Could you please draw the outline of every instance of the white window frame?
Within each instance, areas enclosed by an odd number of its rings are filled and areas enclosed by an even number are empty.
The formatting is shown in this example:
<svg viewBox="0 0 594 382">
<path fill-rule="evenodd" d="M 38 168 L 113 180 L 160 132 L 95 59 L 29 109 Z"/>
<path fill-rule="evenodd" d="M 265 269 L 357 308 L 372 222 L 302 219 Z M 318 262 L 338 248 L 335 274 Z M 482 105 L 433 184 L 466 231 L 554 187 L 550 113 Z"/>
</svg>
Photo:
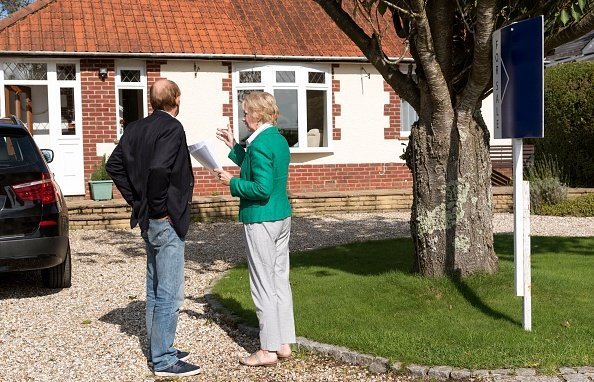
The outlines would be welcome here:
<svg viewBox="0 0 594 382">
<path fill-rule="evenodd" d="M 412 123 L 418 120 L 418 115 L 414 108 L 407 102 L 403 99 L 400 99 L 400 138 L 407 138 L 410 136 Z"/>
<path fill-rule="evenodd" d="M 20 57 L 7 57 L 0 60 L 0 85 L 4 90 L 4 85 L 45 86 L 47 87 L 48 116 L 50 129 L 54 129 L 52 136 L 64 139 L 80 139 L 82 136 L 83 123 L 82 122 L 82 106 L 81 83 L 80 64 L 79 60 L 69 59 L 49 59 L 45 60 L 24 58 Z M 71 136 L 64 136 L 56 132 L 61 129 L 61 123 L 57 124 L 56 121 L 60 120 L 60 98 L 54 96 L 59 94 L 60 88 L 73 88 L 75 109 L 74 115 L 76 125 L 75 134 Z M 4 65 L 6 62 L 17 63 L 33 63 L 46 64 L 47 72 L 47 79 L 43 80 L 11 80 L 5 79 L 4 72 Z M 75 80 L 57 80 L 57 64 L 75 64 Z M 7 112 L 5 107 L 6 102 L 3 91 L 0 97 L 0 115 L 6 115 Z"/>
<path fill-rule="evenodd" d="M 115 118 L 116 134 L 118 141 L 123 133 L 123 130 L 120 125 L 120 109 L 119 111 L 120 100 L 119 91 L 125 89 L 133 89 L 142 90 L 143 98 L 143 117 L 148 117 L 147 96 L 147 83 L 146 66 L 144 62 L 134 61 L 136 62 L 128 61 L 115 61 L 115 83 L 116 113 Z M 140 82 L 135 83 L 133 82 L 121 82 L 121 70 L 140 70 Z"/>
<path fill-rule="evenodd" d="M 234 119 L 233 124 L 235 139 L 239 141 L 239 124 L 243 122 L 237 118 L 237 110 L 242 107 L 237 100 L 238 90 L 262 89 L 272 95 L 276 89 L 296 89 L 298 93 L 298 141 L 301 147 L 291 147 L 290 152 L 295 153 L 316 153 L 333 151 L 332 130 L 332 81 L 330 65 L 316 64 L 276 63 L 234 63 L 232 72 L 233 92 L 232 96 Z M 328 144 L 323 147 L 303 147 L 302 142 L 307 142 L 307 101 L 306 90 L 326 90 L 326 122 L 323 133 L 323 140 Z M 239 83 L 239 73 L 248 70 L 261 71 L 261 83 Z M 295 83 L 276 83 L 276 71 L 295 71 Z M 325 77 L 324 83 L 308 83 L 308 73 L 312 71 L 324 73 Z"/>
</svg>

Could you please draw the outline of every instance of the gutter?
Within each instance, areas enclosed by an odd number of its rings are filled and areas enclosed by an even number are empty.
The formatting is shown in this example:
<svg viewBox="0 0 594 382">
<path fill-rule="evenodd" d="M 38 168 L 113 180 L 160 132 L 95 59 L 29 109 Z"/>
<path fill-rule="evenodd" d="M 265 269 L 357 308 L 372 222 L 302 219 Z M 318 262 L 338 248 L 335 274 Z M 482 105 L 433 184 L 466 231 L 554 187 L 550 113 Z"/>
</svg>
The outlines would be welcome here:
<svg viewBox="0 0 594 382">
<path fill-rule="evenodd" d="M 83 58 L 87 57 L 92 58 L 134 58 L 167 59 L 194 59 L 224 61 L 295 61 L 318 62 L 363 62 L 367 63 L 370 61 L 365 57 L 360 57 L 352 56 L 348 57 L 334 56 L 287 56 L 248 54 L 215 54 L 193 53 L 140 53 L 110 52 L 66 52 L 44 51 L 0 51 L 0 57 L 49 57 L 70 58 L 74 57 Z M 415 61 L 411 58 L 404 58 L 399 62 L 404 63 L 412 63 Z"/>
</svg>

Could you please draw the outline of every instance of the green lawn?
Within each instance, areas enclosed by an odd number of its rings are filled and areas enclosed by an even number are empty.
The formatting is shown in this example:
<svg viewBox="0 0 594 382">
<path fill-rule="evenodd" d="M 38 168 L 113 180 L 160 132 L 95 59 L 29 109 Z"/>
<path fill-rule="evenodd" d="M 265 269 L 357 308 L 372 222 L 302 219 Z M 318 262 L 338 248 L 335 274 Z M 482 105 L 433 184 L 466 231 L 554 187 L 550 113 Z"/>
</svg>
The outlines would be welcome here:
<svg viewBox="0 0 594 382">
<path fill-rule="evenodd" d="M 297 335 L 317 341 L 345 346 L 360 352 L 386 357 L 393 361 L 431 365 L 446 365 L 471 368 L 535 367 L 547 373 L 561 366 L 594 365 L 594 238 L 532 237 L 532 282 L 533 332 L 525 332 L 522 327 L 522 299 L 513 293 L 513 235 L 498 235 L 495 239 L 496 251 L 500 259 L 500 270 L 497 274 L 473 276 L 460 282 L 446 278 L 428 279 L 411 274 L 412 244 L 411 239 L 398 239 L 354 244 L 311 251 L 292 255 L 291 281 L 293 289 Z M 224 305 L 255 326 L 257 321 L 250 295 L 246 264 L 235 268 L 215 286 L 215 293 Z"/>
</svg>

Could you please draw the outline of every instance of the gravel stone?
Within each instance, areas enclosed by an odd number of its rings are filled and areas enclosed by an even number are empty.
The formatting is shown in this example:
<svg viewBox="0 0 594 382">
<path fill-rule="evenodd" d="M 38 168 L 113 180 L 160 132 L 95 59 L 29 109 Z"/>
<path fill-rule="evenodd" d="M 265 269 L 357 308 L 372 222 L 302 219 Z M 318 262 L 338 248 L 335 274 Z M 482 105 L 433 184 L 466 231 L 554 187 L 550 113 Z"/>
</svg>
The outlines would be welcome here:
<svg viewBox="0 0 594 382">
<path fill-rule="evenodd" d="M 40 381 L 159 381 L 147 366 L 144 316 L 145 304 L 145 252 L 139 230 L 71 230 L 73 273 L 72 288 L 51 291 L 42 287 L 40 272 L 6 273 L 0 277 L 0 382 Z M 241 223 L 228 221 L 217 221 L 208 223 L 193 223 L 186 240 L 185 299 L 180 312 L 175 346 L 191 353 L 189 361 L 201 365 L 203 369 L 202 375 L 184 378 L 185 381 L 222 381 L 229 382 L 270 381 L 411 381 L 416 377 L 391 371 L 375 375 L 367 367 L 348 364 L 307 351 L 296 352 L 296 356 L 271 368 L 249 368 L 239 365 L 238 359 L 256 350 L 259 342 L 209 306 L 204 295 L 211 284 L 231 267 L 245 260 L 246 250 Z M 298 251 L 358 241 L 390 238 L 409 235 L 409 213 L 387 212 L 339 214 L 317 217 L 293 218 L 291 250 Z M 560 218 L 532 217 L 532 235 L 573 235 L 594 236 L 594 218 Z M 495 214 L 494 219 L 495 232 L 512 232 L 513 214 Z M 427 367 L 415 366 L 416 376 L 426 376 Z M 341 358 L 349 358 L 342 350 Z M 558 378 L 549 382 L 561 382 Z"/>
</svg>

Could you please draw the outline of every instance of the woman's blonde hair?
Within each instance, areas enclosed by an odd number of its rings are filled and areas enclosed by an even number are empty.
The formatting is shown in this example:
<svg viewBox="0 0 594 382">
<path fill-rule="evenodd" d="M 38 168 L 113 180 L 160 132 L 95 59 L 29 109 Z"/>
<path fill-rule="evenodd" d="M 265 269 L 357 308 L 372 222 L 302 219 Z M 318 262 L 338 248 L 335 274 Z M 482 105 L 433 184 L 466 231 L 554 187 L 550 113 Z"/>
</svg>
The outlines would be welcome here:
<svg viewBox="0 0 594 382">
<path fill-rule="evenodd" d="M 242 107 L 244 112 L 252 116 L 256 121 L 260 121 L 266 123 L 276 124 L 279 114 L 279 110 L 274 96 L 266 92 L 256 91 L 246 95 L 242 102 Z"/>
</svg>

